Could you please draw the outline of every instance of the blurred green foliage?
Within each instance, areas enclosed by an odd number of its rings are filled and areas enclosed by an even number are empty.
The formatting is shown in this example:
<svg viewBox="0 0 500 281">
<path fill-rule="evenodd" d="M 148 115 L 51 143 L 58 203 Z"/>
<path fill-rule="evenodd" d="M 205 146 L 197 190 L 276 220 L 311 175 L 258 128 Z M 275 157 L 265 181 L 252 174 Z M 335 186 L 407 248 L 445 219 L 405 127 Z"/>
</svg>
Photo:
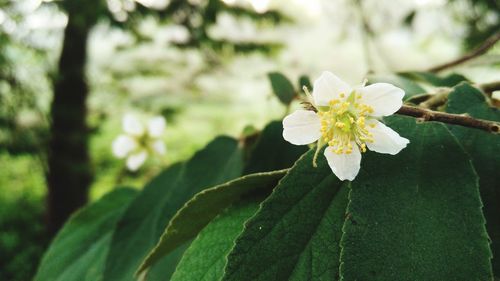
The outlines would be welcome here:
<svg viewBox="0 0 500 281">
<path fill-rule="evenodd" d="M 29 280 L 33 275 L 37 266 L 37 262 L 41 257 L 48 242 L 44 230 L 44 214 L 43 195 L 45 191 L 43 171 L 39 162 L 34 158 L 28 155 L 20 155 L 13 157 L 0 151 L 0 187 L 10 187 L 0 192 L 0 265 L 0 280 L 19 281 Z"/>
<path fill-rule="evenodd" d="M 463 15 L 464 19 L 467 23 L 467 33 L 464 41 L 467 48 L 471 49 L 479 45 L 489 37 L 500 31 L 500 3 L 496 0 L 466 0 L 472 8 L 470 9 L 470 13 Z M 457 2 L 457 0 L 449 0 L 452 1 Z"/>
<path fill-rule="evenodd" d="M 218 15 L 222 13 L 227 13 L 242 18 L 248 18 L 262 25 L 273 25 L 285 22 L 291 22 L 290 18 L 280 12 L 271 10 L 263 13 L 258 13 L 245 7 L 231 5 L 219 0 L 188 1 L 182 0 L 171 0 L 165 8 L 152 8 L 145 5 L 140 2 L 134 2 L 133 8 L 124 8 L 120 10 L 115 10 L 104 8 L 99 9 L 101 17 L 110 22 L 112 26 L 128 30 L 134 34 L 139 41 L 150 41 L 154 38 L 142 34 L 138 29 L 141 20 L 151 16 L 163 24 L 174 24 L 184 26 L 187 30 L 189 35 L 186 41 L 176 43 L 175 45 L 182 48 L 197 48 L 201 50 L 207 50 L 222 51 L 230 49 L 238 53 L 245 53 L 259 51 L 266 53 L 271 53 L 280 48 L 281 44 L 270 42 L 235 42 L 223 39 L 217 39 L 210 36 L 208 30 L 210 27 L 216 24 Z M 100 2 L 104 5 L 104 1 Z"/>
<path fill-rule="evenodd" d="M 0 30 L 0 150 L 6 150 L 13 154 L 26 153 L 34 154 L 40 152 L 40 140 L 44 139 L 46 135 L 46 127 L 40 114 L 34 90 L 24 77 L 20 76 L 16 71 L 17 60 L 23 53 L 27 55 L 36 55 L 36 53 L 14 41 L 7 35 Z"/>
<path fill-rule="evenodd" d="M 475 48 L 500 30 L 500 3 L 496 0 L 448 0 L 447 3 L 453 10 L 453 5 L 457 6 L 461 12 L 455 16 L 457 19 L 466 23 L 465 33 L 463 37 L 464 48 L 468 50 Z M 410 27 L 417 13 L 416 10 L 411 10 L 403 20 L 403 24 Z M 463 10 L 464 5 L 469 6 L 464 13 Z"/>
</svg>

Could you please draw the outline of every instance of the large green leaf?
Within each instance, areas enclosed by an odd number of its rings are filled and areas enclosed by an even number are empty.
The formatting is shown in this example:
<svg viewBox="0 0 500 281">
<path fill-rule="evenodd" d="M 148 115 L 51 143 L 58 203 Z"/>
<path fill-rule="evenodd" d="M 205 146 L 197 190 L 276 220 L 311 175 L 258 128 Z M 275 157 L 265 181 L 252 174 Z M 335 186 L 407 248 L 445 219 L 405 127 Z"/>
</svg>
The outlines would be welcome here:
<svg viewBox="0 0 500 281">
<path fill-rule="evenodd" d="M 134 280 L 134 273 L 147 253 L 157 242 L 164 230 L 169 220 L 184 203 L 195 194 L 204 189 L 224 182 L 237 177 L 241 175 L 243 163 L 242 158 L 242 152 L 236 140 L 226 137 L 219 137 L 206 146 L 203 150 L 199 151 L 187 163 L 174 165 L 161 174 L 145 187 L 138 197 L 131 203 L 120 220 L 112 239 L 111 248 L 106 261 L 105 280 Z M 183 252 L 176 252 L 176 255 L 170 255 L 166 257 L 166 264 L 175 265 Z M 175 268 L 160 268 L 164 274 L 163 278 L 167 280 Z"/>
<path fill-rule="evenodd" d="M 450 126 L 450 130 L 455 135 L 472 158 L 476 170 L 479 176 L 480 191 L 484 206 L 484 212 L 487 222 L 486 226 L 490 237 L 492 241 L 493 258 L 492 262 L 495 275 L 500 278 L 500 175 L 500 136 L 479 130 L 456 126 Z M 500 121 L 500 111 L 488 105 L 483 94 L 478 90 L 467 84 L 462 84 L 454 89 L 449 95 L 446 111 L 452 113 L 467 113 L 471 116 L 489 120 Z"/>
<path fill-rule="evenodd" d="M 340 272 L 343 280 L 481 280 L 492 280 L 489 245 L 482 213 L 476 175 L 466 154 L 457 141 L 443 124 L 430 122 L 417 125 L 414 119 L 407 117 L 393 117 L 388 120 L 388 125 L 412 141 L 407 148 L 395 156 L 372 153 L 364 157 L 360 174 L 352 183 L 341 245 L 342 249 Z"/>
<path fill-rule="evenodd" d="M 299 157 L 307 151 L 307 146 L 299 146 L 293 145 L 283 139 L 282 132 L 283 134 L 283 126 L 281 121 L 273 121 L 264 128 L 254 147 L 250 152 L 250 156 L 244 168 L 244 174 L 278 170 L 288 168 L 290 168 Z"/>
<path fill-rule="evenodd" d="M 339 244 L 347 199 L 347 188 L 332 173 L 323 157 L 318 160 L 318 168 L 312 167 L 313 150 L 301 158 L 282 180 L 271 195 L 263 202 L 260 210 L 248 221 L 242 234 L 236 241 L 236 245 L 229 256 L 223 280 L 230 280 L 239 281 L 250 280 L 254 281 L 261 280 L 333 280 L 338 273 L 340 249 Z"/>
<path fill-rule="evenodd" d="M 272 72 L 268 74 L 268 75 L 273 91 L 273 92 L 283 104 L 288 105 L 290 104 L 296 95 L 295 89 L 290 81 L 282 74 L 278 72 Z"/>
<path fill-rule="evenodd" d="M 111 240 L 111 236 L 117 221 L 128 204 L 136 196 L 137 191 L 126 188 L 120 188 L 106 195 L 95 203 L 87 206 L 74 214 L 64 226 L 51 244 L 44 256 L 34 280 L 39 281 L 72 281 L 96 281 L 103 280 L 104 261 L 109 250 Z"/>
<path fill-rule="evenodd" d="M 259 173 L 245 176 L 229 182 L 204 190 L 197 194 L 184 205 L 175 215 L 169 223 L 159 242 L 142 264 L 138 271 L 139 274 L 155 263 L 160 259 L 184 243 L 195 237 L 207 224 L 223 210 L 241 198 L 251 193 L 265 191 L 270 191 L 286 173 L 287 170 L 274 171 L 276 172 Z"/>
<path fill-rule="evenodd" d="M 176 268 L 186 249 L 190 246 L 191 240 L 190 240 L 177 248 L 161 259 L 147 271 L 144 272 L 145 274 L 138 276 L 137 281 L 143 281 L 145 280 L 150 281 L 161 281 L 170 280 L 170 279 Z"/>
<path fill-rule="evenodd" d="M 184 254 L 171 280 L 176 281 L 196 280 L 199 281 L 214 281 L 219 280 L 223 275 L 227 256 L 234 245 L 234 241 L 242 231 L 244 222 L 255 213 L 259 206 L 259 200 L 244 200 L 232 206 L 222 213 L 205 227 Z"/>
</svg>

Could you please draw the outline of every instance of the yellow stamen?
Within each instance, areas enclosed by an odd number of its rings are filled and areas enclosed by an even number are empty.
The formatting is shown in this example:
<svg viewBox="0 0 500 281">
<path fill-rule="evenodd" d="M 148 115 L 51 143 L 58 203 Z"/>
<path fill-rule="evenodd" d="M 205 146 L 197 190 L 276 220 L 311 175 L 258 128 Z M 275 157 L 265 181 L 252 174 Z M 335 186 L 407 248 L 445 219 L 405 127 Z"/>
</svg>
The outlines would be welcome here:
<svg viewBox="0 0 500 281">
<path fill-rule="evenodd" d="M 349 154 L 353 152 L 353 143 L 358 147 L 361 152 L 366 152 L 366 142 L 373 142 L 373 135 L 369 131 L 366 123 L 370 113 L 373 113 L 373 109 L 369 106 L 358 101 L 361 97 L 359 94 L 353 93 L 345 100 L 345 93 L 341 93 L 340 98 L 329 101 L 327 109 L 318 113 L 321 120 L 321 128 L 322 140 L 337 154 Z M 376 124 L 368 124 L 369 128 L 373 128 Z"/>
</svg>

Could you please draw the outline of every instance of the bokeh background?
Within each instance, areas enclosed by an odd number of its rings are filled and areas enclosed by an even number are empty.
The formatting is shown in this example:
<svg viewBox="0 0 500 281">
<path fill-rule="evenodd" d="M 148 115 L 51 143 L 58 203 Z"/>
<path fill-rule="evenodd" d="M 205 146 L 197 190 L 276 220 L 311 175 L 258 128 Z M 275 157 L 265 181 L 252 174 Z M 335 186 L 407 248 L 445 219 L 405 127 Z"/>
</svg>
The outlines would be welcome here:
<svg viewBox="0 0 500 281">
<path fill-rule="evenodd" d="M 215 0 L 106 0 L 78 1 L 0 0 L 0 280 L 30 280 L 51 235 L 47 230 L 47 174 L 49 170 L 51 107 L 58 80 L 64 76 L 59 60 L 66 38 L 80 38 L 84 41 L 72 41 L 77 47 L 66 48 L 70 57 L 82 44 L 88 47 L 83 60 L 89 97 L 85 100 L 87 115 L 81 116 L 88 126 L 88 150 L 92 179 L 88 188 L 89 200 L 95 200 L 116 186 L 130 186 L 138 188 L 167 165 L 187 158 L 216 135 L 225 134 L 240 136 L 245 129 L 260 128 L 268 121 L 282 118 L 287 111 L 272 94 L 267 76 L 268 72 L 279 71 L 296 82 L 302 74 L 314 78 L 324 70 L 330 70 L 352 84 L 361 83 L 367 74 L 386 76 L 398 71 L 421 70 L 452 60 L 473 49 L 500 30 L 500 8 L 497 0 Z M 123 161 L 112 156 L 111 142 L 122 131 L 121 120 L 126 112 L 144 116 L 163 115 L 168 123 L 164 140 L 167 146 L 167 155 L 161 159 L 151 159 L 137 172 L 126 172 Z M 500 79 L 500 49 L 497 43 L 488 53 L 454 69 L 477 83 L 485 83 Z M 73 92 L 71 83 L 64 91 Z"/>
</svg>

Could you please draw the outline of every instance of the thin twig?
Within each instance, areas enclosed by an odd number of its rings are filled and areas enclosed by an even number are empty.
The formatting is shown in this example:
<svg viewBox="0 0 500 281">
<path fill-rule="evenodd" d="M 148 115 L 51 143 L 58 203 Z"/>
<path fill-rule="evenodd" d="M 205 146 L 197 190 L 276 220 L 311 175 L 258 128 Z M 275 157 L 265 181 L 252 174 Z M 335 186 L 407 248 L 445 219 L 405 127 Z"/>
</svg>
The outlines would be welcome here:
<svg viewBox="0 0 500 281">
<path fill-rule="evenodd" d="M 405 103 L 419 105 L 424 102 L 433 97 L 433 94 L 426 93 L 424 94 L 419 94 L 409 97 L 405 102 Z"/>
<path fill-rule="evenodd" d="M 433 67 L 428 70 L 430 72 L 439 72 L 449 68 L 451 68 L 466 62 L 481 55 L 485 53 L 497 43 L 500 39 L 500 32 L 497 32 L 490 37 L 486 40 L 479 46 L 470 52 L 459 58 L 449 62 Z"/>
<path fill-rule="evenodd" d="M 497 122 L 479 119 L 476 119 L 467 115 L 444 113 L 445 112 L 434 111 L 417 107 L 403 105 L 400 110 L 396 112 L 397 114 L 410 116 L 418 118 L 424 121 L 437 121 L 450 124 L 459 125 L 467 127 L 479 129 L 492 133 L 498 134 L 500 131 L 500 123 Z"/>
<path fill-rule="evenodd" d="M 439 88 L 436 93 L 430 96 L 427 100 L 420 103 L 419 106 L 420 107 L 427 109 L 436 109 L 440 106 L 444 105 L 446 102 L 448 98 L 448 96 L 451 90 L 448 88 Z"/>
</svg>

